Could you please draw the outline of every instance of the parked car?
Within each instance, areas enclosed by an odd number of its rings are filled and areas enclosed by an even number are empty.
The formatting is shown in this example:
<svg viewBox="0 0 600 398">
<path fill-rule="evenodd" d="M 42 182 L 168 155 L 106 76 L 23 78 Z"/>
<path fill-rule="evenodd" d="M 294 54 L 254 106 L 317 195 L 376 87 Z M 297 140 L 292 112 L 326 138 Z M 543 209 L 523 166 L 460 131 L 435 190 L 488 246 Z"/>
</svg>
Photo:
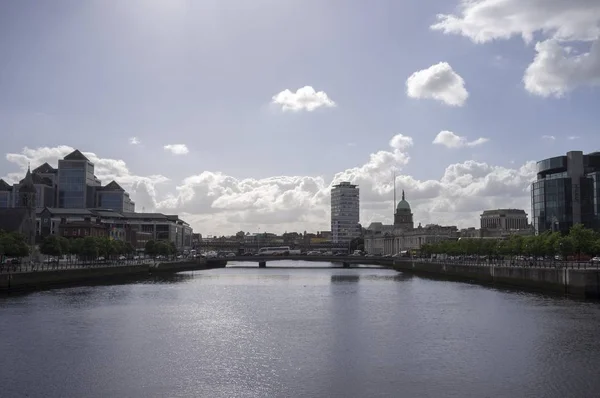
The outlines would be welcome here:
<svg viewBox="0 0 600 398">
<path fill-rule="evenodd" d="M 592 258 L 591 257 L 590 262 L 595 263 L 600 263 L 600 256 L 597 256 Z"/>
</svg>

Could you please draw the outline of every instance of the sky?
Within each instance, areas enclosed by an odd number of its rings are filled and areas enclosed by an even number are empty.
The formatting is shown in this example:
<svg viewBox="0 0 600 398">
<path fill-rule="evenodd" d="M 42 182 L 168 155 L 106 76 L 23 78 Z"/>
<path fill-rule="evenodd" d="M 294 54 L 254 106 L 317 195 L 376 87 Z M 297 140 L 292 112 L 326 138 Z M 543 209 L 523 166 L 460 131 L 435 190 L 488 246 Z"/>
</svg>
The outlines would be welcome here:
<svg viewBox="0 0 600 398">
<path fill-rule="evenodd" d="M 50 2 L 21 0 L 0 2 L 0 176 L 9 182 L 22 177 L 28 165 L 57 164 L 57 160 L 76 148 L 90 156 L 104 185 L 115 179 L 130 192 L 138 210 L 178 214 L 205 236 L 247 232 L 317 231 L 330 229 L 330 189 L 338 181 L 352 181 L 361 187 L 361 225 L 393 221 L 392 172 L 396 170 L 398 190 L 404 189 L 417 225 L 433 223 L 463 227 L 477 226 L 482 210 L 511 207 L 530 210 L 529 185 L 535 177 L 535 161 L 575 150 L 600 150 L 600 3 L 596 0 L 426 0 L 415 2 L 392 0 L 367 1 L 351 0 L 57 0 Z"/>
</svg>

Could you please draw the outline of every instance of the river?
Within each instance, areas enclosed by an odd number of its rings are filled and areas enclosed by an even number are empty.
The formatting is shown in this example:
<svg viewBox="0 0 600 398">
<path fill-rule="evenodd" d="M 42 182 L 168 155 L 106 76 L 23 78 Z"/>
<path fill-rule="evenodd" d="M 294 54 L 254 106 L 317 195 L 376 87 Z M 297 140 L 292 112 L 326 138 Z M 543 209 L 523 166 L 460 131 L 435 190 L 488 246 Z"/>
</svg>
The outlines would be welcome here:
<svg viewBox="0 0 600 398">
<path fill-rule="evenodd" d="M 282 261 L 277 265 L 293 267 L 299 265 L 316 269 L 252 269 L 236 267 L 189 273 L 119 285 L 76 287 L 0 297 L 0 395 L 4 397 L 212 397 L 512 397 L 600 397 L 600 304 L 461 283 L 422 279 L 383 269 L 326 269 L 331 264 Z"/>
</svg>

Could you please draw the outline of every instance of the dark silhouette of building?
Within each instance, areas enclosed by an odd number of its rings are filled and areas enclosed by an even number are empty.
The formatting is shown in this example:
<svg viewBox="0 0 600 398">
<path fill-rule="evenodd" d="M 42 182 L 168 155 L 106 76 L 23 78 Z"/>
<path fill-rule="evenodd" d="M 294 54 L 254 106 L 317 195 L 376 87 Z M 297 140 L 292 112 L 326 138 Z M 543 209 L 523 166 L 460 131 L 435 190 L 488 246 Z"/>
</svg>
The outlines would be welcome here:
<svg viewBox="0 0 600 398">
<path fill-rule="evenodd" d="M 600 151 L 584 155 L 582 151 L 570 151 L 566 155 L 550 158 L 537 162 L 537 179 L 531 186 L 532 220 L 536 233 L 541 233 L 545 231 L 555 231 L 566 232 L 575 224 L 581 223 L 586 227 L 600 231 Z"/>
</svg>

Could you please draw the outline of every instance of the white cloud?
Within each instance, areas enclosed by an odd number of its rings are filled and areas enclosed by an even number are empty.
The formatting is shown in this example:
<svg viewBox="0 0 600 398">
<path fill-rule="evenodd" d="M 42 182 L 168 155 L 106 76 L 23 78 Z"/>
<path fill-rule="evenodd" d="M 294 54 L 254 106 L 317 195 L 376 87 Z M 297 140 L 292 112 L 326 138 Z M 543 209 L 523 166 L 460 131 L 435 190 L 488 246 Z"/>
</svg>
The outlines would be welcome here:
<svg viewBox="0 0 600 398">
<path fill-rule="evenodd" d="M 428 68 L 413 73 L 406 81 L 407 91 L 407 95 L 412 98 L 418 98 L 435 99 L 441 101 L 450 106 L 463 106 L 469 95 L 464 85 L 465 83 L 462 77 L 456 73 L 448 63 L 441 62 Z"/>
<path fill-rule="evenodd" d="M 136 137 L 132 137 L 129 139 L 129 143 L 132 145 L 137 145 L 141 143 L 141 141 Z"/>
<path fill-rule="evenodd" d="M 541 138 L 546 141 L 550 142 L 554 142 L 556 139 L 556 137 L 551 135 L 542 135 L 542 137 Z"/>
<path fill-rule="evenodd" d="M 457 34 L 465 36 L 477 43 L 484 43 L 499 39 L 508 39 L 514 36 L 521 36 L 526 43 L 533 41 L 535 33 L 541 34 L 545 38 L 535 45 L 536 56 L 525 72 L 523 80 L 526 89 L 534 94 L 544 96 L 560 96 L 578 87 L 600 85 L 600 0 L 461 0 L 457 14 L 438 14 L 438 22 L 430 27 L 448 34 Z M 588 47 L 589 51 L 580 53 L 573 50 L 573 44 Z"/>
<path fill-rule="evenodd" d="M 189 150 L 185 144 L 171 144 L 163 146 L 164 150 L 168 151 L 175 155 L 185 155 L 189 153 Z"/>
<path fill-rule="evenodd" d="M 481 145 L 489 141 L 489 139 L 481 137 L 469 142 L 465 136 L 459 136 L 454 133 L 450 131 L 440 131 L 435 138 L 432 143 L 445 146 L 448 148 L 452 148 L 473 147 Z"/>
<path fill-rule="evenodd" d="M 568 136 L 567 139 L 570 140 L 576 140 L 580 138 L 579 136 Z"/>
<path fill-rule="evenodd" d="M 505 207 L 530 208 L 529 184 L 536 176 L 535 162 L 528 162 L 521 167 L 509 168 L 490 165 L 483 162 L 467 161 L 450 165 L 440 172 L 439 179 L 419 180 L 402 172 L 402 168 L 410 161 L 409 151 L 413 144 L 411 137 L 399 134 L 389 140 L 388 147 L 371 154 L 364 163 L 337 173 L 330 179 L 317 176 L 276 176 L 259 179 L 240 179 L 215 171 L 208 171 L 187 177 L 171 192 L 164 183 L 169 179 L 163 176 L 140 176 L 130 171 L 123 160 L 103 158 L 91 153 L 85 153 L 96 165 L 96 174 L 106 183 L 114 179 L 129 190 L 138 210 L 157 211 L 179 214 L 199 232 L 206 234 L 229 234 L 242 230 L 255 232 L 259 226 L 262 231 L 312 231 L 329 229 L 330 187 L 340 181 L 349 181 L 359 184 L 361 191 L 361 222 L 366 226 L 371 221 L 391 222 L 393 207 L 391 169 L 398 169 L 398 187 L 405 190 L 417 223 L 439 223 L 464 227 L 478 225 L 479 215 L 483 209 Z M 52 148 L 25 149 L 20 153 L 7 154 L 7 159 L 19 167 L 20 172 L 11 174 L 15 178 L 22 178 L 28 162 L 37 165 L 47 161 L 52 165 L 74 149 L 66 146 Z"/>
<path fill-rule="evenodd" d="M 527 68 L 523 79 L 526 89 L 530 92 L 545 97 L 553 96 L 560 97 L 578 87 L 587 85 L 592 86 L 600 86 L 600 40 L 594 41 L 589 52 L 577 53 L 571 48 L 565 47 L 554 38 L 535 44 L 536 55 L 533 62 Z"/>
<path fill-rule="evenodd" d="M 295 93 L 287 89 L 284 90 L 272 97 L 272 103 L 281 106 L 283 111 L 298 111 L 305 110 L 310 112 L 322 107 L 335 107 L 336 103 L 328 97 L 328 95 L 323 91 L 316 91 L 312 86 L 305 86 L 298 89 Z"/>
</svg>

